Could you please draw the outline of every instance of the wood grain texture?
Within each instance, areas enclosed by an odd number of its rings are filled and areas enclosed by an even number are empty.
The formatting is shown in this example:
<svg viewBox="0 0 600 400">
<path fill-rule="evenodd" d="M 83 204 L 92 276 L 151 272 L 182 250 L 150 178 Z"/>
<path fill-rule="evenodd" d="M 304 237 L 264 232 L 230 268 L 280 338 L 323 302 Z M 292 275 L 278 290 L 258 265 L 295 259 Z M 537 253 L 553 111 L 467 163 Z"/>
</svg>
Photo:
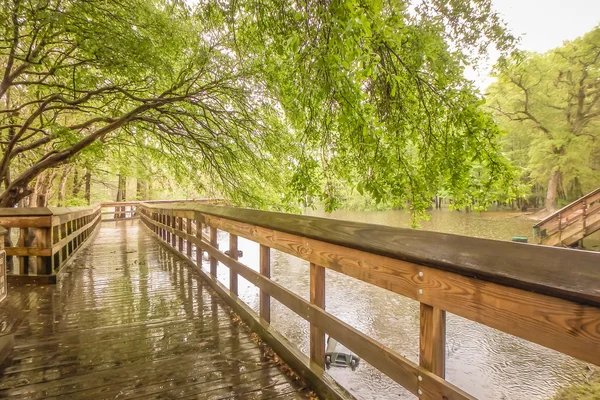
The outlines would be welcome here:
<svg viewBox="0 0 600 400">
<path fill-rule="evenodd" d="M 421 303 L 420 306 L 420 329 L 419 352 L 419 362 L 420 366 L 440 377 L 445 379 L 445 364 L 446 342 L 446 316 L 444 310 Z"/>
<path fill-rule="evenodd" d="M 233 234 L 229 234 L 229 255 L 232 259 L 237 260 L 238 258 L 238 237 Z M 238 274 L 234 271 L 229 270 L 229 275 L 230 280 L 229 285 L 229 289 L 233 294 L 238 295 Z"/>
<path fill-rule="evenodd" d="M 211 225 L 246 238 L 366 282 L 453 313 L 589 362 L 600 365 L 600 308 L 468 277 L 455 273 L 378 255 L 256 226 L 212 216 L 204 216 Z M 419 294 L 419 289 L 423 290 L 423 295 Z"/>
<path fill-rule="evenodd" d="M 171 206 L 170 210 L 196 210 L 208 215 L 246 223 L 258 227 L 262 227 L 384 256 L 450 271 L 476 278 L 566 299 L 573 301 L 600 306 L 600 277 L 597 266 L 600 261 L 599 253 L 469 237 L 433 232 L 290 214 L 199 204 L 176 204 Z M 577 265 L 577 268 L 565 268 L 564 265 Z"/>
<path fill-rule="evenodd" d="M 186 240 L 186 254 L 188 258 L 192 258 L 192 243 L 190 240 Z M 192 219 L 188 218 L 186 218 L 186 232 L 190 237 L 192 234 Z"/>
<path fill-rule="evenodd" d="M 218 248 L 217 237 L 217 228 L 212 226 L 210 226 L 210 245 L 214 247 L 214 248 Z M 217 259 L 213 256 L 211 254 L 210 263 L 210 274 L 216 277 L 217 275 L 217 269 L 218 263 Z"/>
<path fill-rule="evenodd" d="M 197 398 L 276 399 L 303 399 L 303 385 L 295 385 L 285 373 L 265 361 L 263 354 L 270 349 L 253 343 L 249 333 L 233 321 L 226 305 L 209 287 L 207 283 L 162 246 L 135 222 L 103 224 L 88 251 L 77 256 L 77 265 L 96 264 L 94 269 L 76 268 L 61 280 L 61 287 L 11 287 L 9 297 L 20 319 L 9 324 L 19 329 L 15 335 L 15 348 L 0 370 L 0 397 L 23 400 L 60 399 L 159 399 Z M 115 281 L 127 287 L 139 285 L 140 291 L 116 288 Z M 133 304 L 151 312 L 135 310 L 128 306 Z M 7 321 L 0 306 L 0 321 Z"/>
<path fill-rule="evenodd" d="M 267 293 L 288 308 L 342 343 L 366 361 L 414 394 L 418 392 L 418 376 L 427 377 L 436 384 L 435 388 L 430 389 L 440 400 L 444 396 L 454 399 L 468 399 L 461 390 L 443 380 L 437 381 L 434 374 L 422 368 L 366 335 L 360 332 L 306 300 L 241 263 L 232 259 L 211 245 L 207 245 L 205 250 L 213 257 Z"/>
<path fill-rule="evenodd" d="M 317 264 L 311 263 L 310 266 L 310 303 L 324 310 L 325 308 L 325 269 Z M 324 368 L 325 364 L 324 360 L 325 354 L 325 332 L 319 327 L 313 324 L 310 324 L 310 357 L 312 362 L 316 363 L 319 367 Z"/>
<path fill-rule="evenodd" d="M 259 256 L 259 272 L 266 278 L 270 279 L 271 275 L 270 260 L 270 248 L 264 245 L 260 245 Z M 270 306 L 270 297 L 268 293 L 260 289 L 259 310 L 259 314 L 262 319 L 268 323 L 270 323 L 271 319 Z"/>
</svg>

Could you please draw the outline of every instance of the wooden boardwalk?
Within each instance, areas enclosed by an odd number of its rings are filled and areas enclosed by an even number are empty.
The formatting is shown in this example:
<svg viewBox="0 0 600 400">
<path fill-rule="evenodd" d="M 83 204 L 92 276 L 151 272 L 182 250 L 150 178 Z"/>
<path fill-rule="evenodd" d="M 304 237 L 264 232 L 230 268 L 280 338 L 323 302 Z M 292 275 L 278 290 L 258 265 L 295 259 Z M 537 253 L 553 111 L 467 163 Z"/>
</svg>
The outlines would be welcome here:
<svg viewBox="0 0 600 400">
<path fill-rule="evenodd" d="M 237 399 L 306 399 L 306 388 L 295 383 L 264 357 L 264 348 L 256 344 L 245 328 L 234 323 L 225 304 L 175 256 L 158 243 L 137 221 L 105 222 L 89 245 L 79 253 L 57 286 L 13 286 L 9 288 L 8 304 L 24 313 L 15 334 L 15 347 L 8 359 L 0 366 L 0 398 L 23 399 Z"/>
</svg>

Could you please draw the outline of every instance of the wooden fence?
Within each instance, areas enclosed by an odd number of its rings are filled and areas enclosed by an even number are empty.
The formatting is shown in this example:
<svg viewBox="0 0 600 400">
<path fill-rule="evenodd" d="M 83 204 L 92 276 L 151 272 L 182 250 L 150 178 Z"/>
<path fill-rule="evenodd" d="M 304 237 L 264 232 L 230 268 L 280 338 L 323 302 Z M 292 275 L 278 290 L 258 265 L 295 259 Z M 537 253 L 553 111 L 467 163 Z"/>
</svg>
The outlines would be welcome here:
<svg viewBox="0 0 600 400">
<path fill-rule="evenodd" d="M 14 281 L 20 281 L 46 283 L 56 283 L 56 274 L 75 252 L 89 237 L 101 219 L 101 209 L 100 205 L 88 207 L 64 208 L 51 207 L 47 208 L 20 208 L 0 209 L 0 226 L 7 228 L 10 232 L 5 242 L 6 246 L 7 268 L 9 272 L 8 279 Z"/>
<path fill-rule="evenodd" d="M 600 254 L 552 247 L 513 243 L 312 217 L 197 204 L 155 204 L 141 203 L 138 208 L 143 223 L 165 243 L 188 261 L 254 330 L 258 332 L 294 370 L 309 380 L 319 393 L 333 399 L 344 396 L 327 384 L 324 372 L 325 333 L 336 339 L 367 362 L 422 399 L 473 399 L 469 395 L 445 380 L 445 347 L 446 311 L 600 366 Z M 325 306 L 325 267 L 420 302 L 420 344 L 418 365 L 328 313 Z M 310 301 L 306 300 L 270 279 L 270 249 L 275 249 L 310 262 Z M 310 323 L 310 361 L 288 344 L 270 325 L 270 301 L 272 297 Z M 238 236 L 260 244 L 260 271 L 255 271 L 237 260 Z M 259 314 L 255 313 L 237 297 L 239 275 L 260 289 Z M 218 249 L 217 230 L 228 232 L 230 237 L 229 256 Z M 216 279 L 218 262 L 231 269 L 228 289 Z M 203 251 L 210 255 L 210 272 L 203 271 L 201 264 Z"/>
</svg>

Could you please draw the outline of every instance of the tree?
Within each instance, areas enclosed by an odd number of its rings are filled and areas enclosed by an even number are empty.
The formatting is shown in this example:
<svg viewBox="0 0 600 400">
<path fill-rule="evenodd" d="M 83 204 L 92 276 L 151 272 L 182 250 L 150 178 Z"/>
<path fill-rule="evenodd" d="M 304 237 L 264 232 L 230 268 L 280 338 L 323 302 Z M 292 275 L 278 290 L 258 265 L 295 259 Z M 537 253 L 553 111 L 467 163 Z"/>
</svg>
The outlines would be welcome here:
<svg viewBox="0 0 600 400">
<path fill-rule="evenodd" d="M 30 184 L 40 173 L 70 160 L 84 151 L 94 151 L 120 135 L 133 134 L 139 142 L 151 143 L 158 152 L 169 146 L 185 146 L 189 153 L 198 156 L 195 169 L 207 167 L 231 179 L 235 168 L 254 158 L 255 153 L 249 146 L 262 146 L 262 152 L 268 152 L 261 139 L 271 134 L 269 122 L 247 81 L 248 74 L 218 41 L 202 35 L 203 21 L 194 19 L 189 9 L 178 1 L 137 1 L 124 3 L 114 0 L 69 1 L 55 0 L 13 1 L 5 0 L 0 10 L 0 18 L 5 22 L 0 39 L 0 100 L 3 104 L 0 114 L 0 137 L 3 157 L 0 161 L 0 174 L 4 182 L 4 190 L 0 195 L 0 206 L 10 207 L 32 192 Z"/>
<path fill-rule="evenodd" d="M 193 7 L 176 0 L 133 1 L 126 4 L 115 0 L 4 0 L 0 15 L 6 22 L 0 38 L 0 57 L 4 70 L 0 83 L 0 141 L 4 154 L 0 164 L 5 190 L 0 195 L 0 206 L 12 206 L 31 192 L 30 184 L 40 173 L 88 152 L 107 154 L 106 146 L 132 146 L 182 180 L 202 174 L 199 182 L 227 193 L 229 198 L 253 206 L 273 205 L 285 198 L 288 203 L 311 196 L 323 198 L 329 210 L 338 204 L 337 186 L 347 185 L 382 201 L 410 205 L 417 214 L 427 208 L 432 197 L 441 190 L 451 195 L 459 205 L 474 204 L 485 206 L 499 187 L 507 187 L 513 178 L 495 143 L 499 130 L 481 106 L 481 97 L 462 73 L 465 65 L 476 61 L 490 44 L 508 52 L 514 42 L 487 0 L 436 0 L 414 4 L 377 0 L 338 0 L 329 2 L 273 0 L 223 1 L 203 0 Z"/>
<path fill-rule="evenodd" d="M 236 32 L 237 44 L 247 48 L 243 59 L 262 65 L 261 72 L 297 135 L 297 141 L 302 144 L 299 162 L 295 166 L 288 197 L 300 201 L 307 197 L 322 198 L 328 210 L 336 207 L 340 196 L 335 187 L 350 186 L 382 202 L 401 204 L 408 202 L 415 213 L 424 212 L 437 192 L 444 191 L 455 197 L 457 205 L 477 204 L 483 206 L 491 200 L 494 186 L 507 187 L 512 180 L 510 169 L 496 147 L 497 127 L 481 107 L 481 100 L 473 86 L 463 75 L 464 64 L 473 63 L 472 51 L 476 53 L 494 43 L 503 51 L 512 47 L 513 40 L 491 8 L 489 1 L 431 1 L 414 3 L 413 14 L 407 11 L 409 4 L 402 2 L 345 0 L 326 2 L 301 1 L 297 3 L 276 1 L 238 2 L 222 11 L 229 22 L 228 29 Z M 487 181 L 477 183 L 478 177 L 473 168 L 474 160 L 487 170 Z"/>
<path fill-rule="evenodd" d="M 532 180 L 546 187 L 546 209 L 555 211 L 559 188 L 571 189 L 575 198 L 600 185 L 598 170 L 594 170 L 594 155 L 600 148 L 600 26 L 583 36 L 545 54 L 525 53 L 506 61 L 498 66 L 497 80 L 488 90 L 488 105 L 494 110 L 499 121 L 509 133 L 505 142 L 512 148 L 517 141 L 523 142 L 520 147 L 529 148 L 525 154 L 516 155 L 516 162 L 529 170 Z"/>
</svg>

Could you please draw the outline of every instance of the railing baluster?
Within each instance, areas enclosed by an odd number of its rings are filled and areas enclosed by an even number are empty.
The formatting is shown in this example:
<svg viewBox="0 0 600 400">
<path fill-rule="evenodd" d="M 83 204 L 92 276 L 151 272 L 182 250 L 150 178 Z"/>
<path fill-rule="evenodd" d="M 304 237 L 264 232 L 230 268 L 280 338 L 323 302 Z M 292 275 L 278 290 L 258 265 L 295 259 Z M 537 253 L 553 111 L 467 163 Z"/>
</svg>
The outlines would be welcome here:
<svg viewBox="0 0 600 400">
<path fill-rule="evenodd" d="M 310 262 L 310 302 L 320 308 L 325 309 L 325 271 L 324 267 L 318 265 Z M 322 330 L 311 323 L 310 326 L 310 360 L 322 368 L 324 368 L 325 362 L 325 334 Z"/>
<path fill-rule="evenodd" d="M 179 236 L 179 233 L 178 236 L 178 246 L 179 252 L 183 254 L 184 250 L 184 241 L 183 236 Z M 180 231 L 183 231 L 183 218 L 181 217 L 177 217 L 176 220 L 177 229 Z"/>
<path fill-rule="evenodd" d="M 229 236 L 229 255 L 233 260 L 238 260 L 238 236 L 230 233 Z M 238 294 L 238 274 L 230 269 L 230 291 L 237 296 Z"/>
<path fill-rule="evenodd" d="M 19 235 L 17 243 L 17 247 L 27 247 L 27 242 L 28 228 L 19 228 Z M 28 266 L 28 257 L 24 256 L 18 256 L 19 264 L 19 274 L 28 274 L 29 267 Z"/>
<path fill-rule="evenodd" d="M 198 241 L 202 242 L 203 240 L 202 229 L 202 219 L 200 214 L 196 213 L 195 217 L 196 227 L 196 236 L 198 240 Z M 200 268 L 202 268 L 202 262 L 203 250 L 201 246 L 197 244 L 196 245 L 196 265 Z"/>
<path fill-rule="evenodd" d="M 52 228 L 43 228 L 39 227 L 35 230 L 37 250 L 50 249 L 52 246 L 52 241 L 51 236 Z M 37 266 L 36 271 L 37 274 L 51 274 L 53 270 L 53 261 L 52 257 L 44 256 L 37 256 L 36 259 Z"/>
<path fill-rule="evenodd" d="M 217 228 L 210 226 L 210 244 L 214 247 L 218 248 Z M 217 275 L 217 267 L 218 263 L 217 259 L 211 256 L 210 259 L 210 272 L 215 278 Z"/>
<path fill-rule="evenodd" d="M 419 353 L 419 362 L 422 367 L 432 372 L 441 378 L 445 378 L 446 323 L 446 312 L 440 309 L 420 302 L 420 330 Z"/>
<path fill-rule="evenodd" d="M 171 227 L 173 232 L 171 236 L 171 244 L 173 248 L 177 249 L 177 235 L 175 232 L 175 231 L 177 228 L 177 219 L 176 217 L 172 215 L 170 218 L 171 218 Z"/>
<path fill-rule="evenodd" d="M 186 232 L 188 236 L 186 239 L 186 253 L 188 258 L 192 258 L 192 243 L 189 237 L 192 233 L 192 219 L 190 218 L 186 218 Z"/>
<path fill-rule="evenodd" d="M 167 215 L 165 215 L 165 224 L 166 228 L 169 227 L 171 227 L 171 216 Z M 171 242 L 171 234 L 169 230 L 168 229 L 164 229 L 166 230 L 166 241 L 169 245 Z"/>
<path fill-rule="evenodd" d="M 266 277 L 269 278 L 271 277 L 270 264 L 270 247 L 261 244 L 259 256 L 260 268 L 259 272 Z M 270 295 L 261 289 L 260 292 L 260 317 L 268 323 L 271 321 L 270 314 Z"/>
</svg>

